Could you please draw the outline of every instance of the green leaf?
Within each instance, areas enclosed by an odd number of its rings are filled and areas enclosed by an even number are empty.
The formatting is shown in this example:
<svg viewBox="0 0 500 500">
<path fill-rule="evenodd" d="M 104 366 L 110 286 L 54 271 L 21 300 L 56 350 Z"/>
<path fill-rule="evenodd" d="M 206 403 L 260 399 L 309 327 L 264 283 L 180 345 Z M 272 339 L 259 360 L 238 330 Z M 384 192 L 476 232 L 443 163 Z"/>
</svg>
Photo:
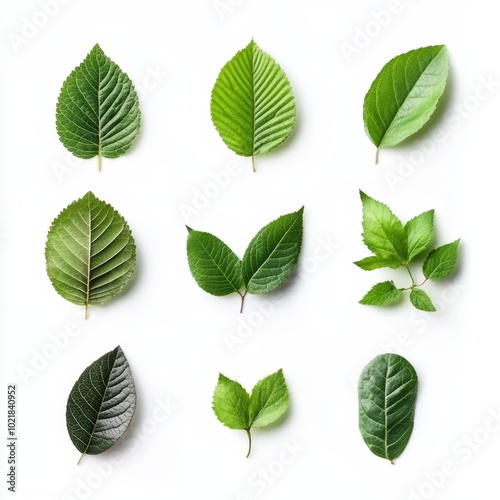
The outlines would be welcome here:
<svg viewBox="0 0 500 500">
<path fill-rule="evenodd" d="M 400 298 L 402 294 L 401 290 L 396 288 L 393 281 L 386 281 L 377 284 L 373 286 L 369 292 L 358 302 L 364 305 L 383 306 L 391 304 Z"/>
<path fill-rule="evenodd" d="M 375 79 L 365 97 L 364 101 L 363 114 L 366 133 L 377 148 L 394 146 L 419 130 L 429 119 L 436 107 L 437 103 L 445 88 L 448 74 L 448 62 L 447 49 L 443 44 L 415 49 L 394 58 L 385 65 Z"/>
<path fill-rule="evenodd" d="M 395 268 L 400 266 L 398 263 L 397 265 L 392 261 L 386 260 L 376 256 L 370 256 L 359 261 L 353 263 L 362 269 L 369 271 L 384 267 Z"/>
<path fill-rule="evenodd" d="M 63 84 L 58 100 L 56 111 L 56 125 L 60 140 L 66 148 L 77 157 L 87 159 L 98 156 L 98 170 L 100 170 L 101 157 L 114 158 L 121 156 L 130 148 L 139 132 L 141 119 L 138 97 L 130 79 L 110 58 L 106 56 L 97 43 L 81 64 L 73 70 Z"/>
<path fill-rule="evenodd" d="M 359 426 L 362 437 L 369 448 L 375 455 L 392 461 L 402 453 L 408 442 L 414 426 L 414 416 L 418 385 L 418 378 L 414 368 L 405 358 L 396 354 L 384 354 L 376 357 L 362 370 L 358 386 L 359 410 Z"/>
<path fill-rule="evenodd" d="M 364 193 L 360 191 L 360 196 L 362 201 L 363 213 L 363 219 L 362 223 L 363 229 L 363 241 L 369 250 L 382 260 L 387 262 L 388 267 L 397 268 L 406 260 L 407 252 L 407 239 L 404 228 L 401 222 L 385 204 L 375 200 Z"/>
<path fill-rule="evenodd" d="M 407 237 L 408 254 L 407 258 L 407 262 L 409 262 L 426 248 L 432 239 L 434 231 L 434 210 L 430 210 L 419 215 L 408 221 L 405 226 L 405 230 Z"/>
<path fill-rule="evenodd" d="M 252 158 L 252 164 L 255 156 L 263 155 L 273 150 L 289 136 L 294 126 L 296 115 L 296 108 L 290 84 L 285 74 L 278 64 L 252 40 L 247 46 L 236 54 L 222 69 L 213 88 L 211 98 L 211 116 L 214 125 L 227 147 L 239 155 Z"/>
<path fill-rule="evenodd" d="M 244 286 L 241 269 L 241 262 L 234 252 L 223 242 L 218 238 L 209 233 L 192 230 L 188 228 L 189 232 L 187 243 L 187 251 L 189 267 L 194 278 L 200 287 L 207 292 L 216 296 L 223 296 L 234 292 L 238 292 Z"/>
<path fill-rule="evenodd" d="M 263 294 L 273 290 L 283 283 L 293 270 L 298 261 L 302 242 L 303 230 L 303 214 L 304 206 L 296 212 L 282 216 L 262 228 L 249 243 L 242 260 L 242 269 L 244 282 L 248 292 L 252 294 Z"/>
<path fill-rule="evenodd" d="M 410 300 L 414 307 L 420 310 L 430 312 L 435 312 L 436 310 L 429 297 L 427 293 L 421 289 L 413 288 L 410 293 Z"/>
<path fill-rule="evenodd" d="M 445 278 L 454 270 L 458 257 L 458 249 L 460 238 L 452 243 L 444 245 L 430 252 L 423 264 L 423 273 L 426 278 L 432 280 L 439 280 Z"/>
<path fill-rule="evenodd" d="M 251 429 L 265 427 L 277 421 L 286 411 L 289 405 L 289 392 L 284 378 L 282 368 L 276 372 L 264 378 L 254 386 L 251 395 L 237 382 L 229 379 L 220 373 L 218 383 L 213 394 L 213 410 L 219 421 L 231 429 L 246 430 L 249 442 L 247 457 L 250 455 L 252 446 Z"/>
<path fill-rule="evenodd" d="M 122 216 L 110 205 L 96 198 L 91 191 L 64 209 L 53 222 L 48 233 L 45 251 L 47 273 L 56 291 L 64 298 L 75 304 L 85 306 L 86 317 L 89 305 L 100 305 L 116 295 L 127 285 L 134 271 L 136 260 L 135 244 L 128 225 Z"/>
<path fill-rule="evenodd" d="M 67 403 L 66 418 L 68 433 L 74 445 L 83 454 L 89 454 L 94 455 L 106 451 L 120 438 L 127 429 L 133 416 L 136 404 L 136 395 L 134 382 L 129 365 L 121 349 L 118 345 L 114 350 L 109 352 L 94 362 L 84 370 L 72 388 Z"/>
<path fill-rule="evenodd" d="M 251 427 L 257 428 L 261 428 L 271 424 L 278 420 L 285 412 L 289 405 L 289 394 L 282 370 L 281 368 L 279 371 L 264 378 L 255 385 L 252 391 L 250 399 L 249 418 Z"/>
<path fill-rule="evenodd" d="M 250 397 L 246 390 L 239 383 L 228 378 L 221 374 L 219 374 L 218 382 L 213 395 L 213 410 L 219 421 L 229 428 L 233 429 L 246 430 L 250 428 L 249 417 L 249 413 Z"/>
</svg>

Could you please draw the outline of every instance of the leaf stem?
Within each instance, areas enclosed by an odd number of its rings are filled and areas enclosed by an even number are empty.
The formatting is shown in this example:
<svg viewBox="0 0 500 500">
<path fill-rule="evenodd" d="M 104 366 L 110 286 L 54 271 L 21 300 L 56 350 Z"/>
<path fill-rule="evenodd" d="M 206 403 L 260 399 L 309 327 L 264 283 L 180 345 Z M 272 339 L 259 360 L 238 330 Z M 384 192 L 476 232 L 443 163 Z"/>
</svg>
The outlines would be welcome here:
<svg viewBox="0 0 500 500">
<path fill-rule="evenodd" d="M 378 163 L 379 148 L 377 146 L 376 150 L 375 159 L 375 165 L 379 164 Z"/>
<path fill-rule="evenodd" d="M 249 443 L 248 452 L 246 456 L 247 459 L 250 455 L 252 446 L 252 442 L 250 429 L 246 429 L 246 431 L 248 438 Z"/>
<path fill-rule="evenodd" d="M 415 287 L 416 286 L 414 278 L 409 267 L 409 265 L 405 265 L 406 268 L 409 274 L 412 281 L 412 285 L 411 288 Z"/>
<path fill-rule="evenodd" d="M 100 172 L 101 170 L 101 155 L 102 154 L 98 153 L 97 158 L 97 171 Z"/>
<path fill-rule="evenodd" d="M 85 314 L 84 319 L 87 320 L 88 318 L 88 302 L 86 302 L 85 307 Z"/>
<path fill-rule="evenodd" d="M 77 465 L 79 465 L 85 454 L 85 452 L 83 452 L 80 458 L 77 463 Z"/>
<path fill-rule="evenodd" d="M 242 295 L 242 293 L 238 291 L 238 295 L 239 293 L 241 298 L 240 315 L 243 311 L 244 303 L 244 300 L 247 294 L 247 291 L 245 291 Z"/>
<path fill-rule="evenodd" d="M 255 163 L 255 158 L 253 154 L 252 157 L 252 169 L 254 173 L 256 172 Z"/>
</svg>

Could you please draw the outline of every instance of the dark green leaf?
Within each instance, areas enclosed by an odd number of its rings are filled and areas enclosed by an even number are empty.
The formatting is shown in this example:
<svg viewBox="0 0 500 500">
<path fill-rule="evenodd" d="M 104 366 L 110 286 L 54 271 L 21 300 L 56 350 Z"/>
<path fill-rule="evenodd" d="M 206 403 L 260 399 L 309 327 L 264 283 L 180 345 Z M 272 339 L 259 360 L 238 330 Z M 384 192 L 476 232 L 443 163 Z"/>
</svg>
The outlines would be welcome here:
<svg viewBox="0 0 500 500">
<path fill-rule="evenodd" d="M 252 40 L 247 46 L 236 54 L 222 69 L 212 90 L 211 103 L 211 114 L 212 120 L 222 139 L 229 148 L 239 155 L 252 157 L 265 154 L 273 150 L 289 136 L 294 126 L 296 114 L 295 104 L 289 81 L 280 66 Z"/>
<path fill-rule="evenodd" d="M 396 354 L 383 354 L 375 358 L 363 369 L 358 386 L 359 410 L 359 426 L 362 437 L 369 448 L 375 455 L 392 461 L 402 453 L 408 442 L 414 426 L 414 416 L 418 385 L 418 378 L 414 368 L 405 358 Z"/>
<path fill-rule="evenodd" d="M 358 303 L 365 305 L 381 306 L 388 305 L 394 302 L 399 299 L 402 293 L 401 290 L 397 289 L 392 281 L 387 281 L 376 284 L 371 289 Z"/>
<path fill-rule="evenodd" d="M 243 278 L 248 292 L 252 294 L 263 294 L 273 290 L 286 280 L 293 270 L 298 261 L 302 242 L 303 226 L 303 207 L 296 212 L 282 216 L 262 228 L 251 241 L 246 250 L 242 262 Z"/>
<path fill-rule="evenodd" d="M 83 62 L 71 73 L 62 86 L 56 109 L 56 125 L 60 140 L 67 149 L 77 157 L 86 159 L 98 156 L 98 169 L 100 169 L 100 157 L 115 158 L 125 153 L 131 146 L 139 132 L 141 117 L 137 94 L 130 79 L 102 50 L 99 45 L 95 45 Z"/>
<path fill-rule="evenodd" d="M 425 277 L 431 280 L 439 280 L 445 278 L 454 270 L 458 257 L 458 249 L 460 238 L 452 243 L 444 245 L 430 252 L 423 264 L 423 272 Z"/>
<path fill-rule="evenodd" d="M 107 450 L 121 437 L 128 427 L 133 416 L 136 404 L 136 396 L 134 383 L 129 365 L 119 345 L 112 351 L 104 355 L 85 369 L 73 387 L 67 401 L 66 419 L 68 432 L 74 445 L 83 454 L 98 454 Z"/>
<path fill-rule="evenodd" d="M 64 209 L 53 222 L 48 233 L 45 251 L 47 273 L 56 291 L 72 303 L 85 306 L 87 312 L 88 305 L 101 305 L 121 291 L 129 281 L 134 271 L 136 260 L 135 244 L 128 225 L 122 216 L 110 205 L 96 198 L 91 191 Z"/>
<path fill-rule="evenodd" d="M 410 293 L 410 300 L 414 307 L 420 310 L 430 312 L 435 312 L 436 310 L 429 297 L 427 293 L 420 289 L 413 288 Z"/>
</svg>

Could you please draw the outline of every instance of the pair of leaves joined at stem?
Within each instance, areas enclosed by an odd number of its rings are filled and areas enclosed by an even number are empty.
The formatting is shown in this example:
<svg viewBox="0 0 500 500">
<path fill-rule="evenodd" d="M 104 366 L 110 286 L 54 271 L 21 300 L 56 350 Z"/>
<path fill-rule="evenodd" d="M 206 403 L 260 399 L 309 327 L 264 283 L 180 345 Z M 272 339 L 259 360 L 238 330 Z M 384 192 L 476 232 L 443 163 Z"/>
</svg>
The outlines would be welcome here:
<svg viewBox="0 0 500 500">
<path fill-rule="evenodd" d="M 359 417 L 359 428 L 364 441 L 372 452 L 378 456 L 392 461 L 402 453 L 408 442 L 414 426 L 414 417 L 418 386 L 418 378 L 414 367 L 402 356 L 395 354 L 384 354 L 376 357 L 363 369 L 358 385 Z"/>
<path fill-rule="evenodd" d="M 63 84 L 56 107 L 56 127 L 61 142 L 71 153 L 80 158 L 87 159 L 97 156 L 97 169 L 101 169 L 101 157 L 114 158 L 121 156 L 131 147 L 140 130 L 141 118 L 138 97 L 130 78 L 108 57 L 104 53 L 97 43 L 81 64 L 73 70 Z"/>
<path fill-rule="evenodd" d="M 296 106 L 289 81 L 280 66 L 252 40 L 249 44 L 224 65 L 218 76 L 211 95 L 211 116 L 214 125 L 227 147 L 239 155 L 252 158 L 252 165 L 255 172 L 254 156 L 263 155 L 273 150 L 286 140 L 294 127 L 296 115 Z"/>
<path fill-rule="evenodd" d="M 379 148 L 395 146 L 421 129 L 435 111 L 437 104 L 445 89 L 448 73 L 448 59 L 446 45 L 436 45 L 413 50 L 395 57 L 384 66 L 373 82 L 364 99 L 363 114 L 365 130 L 370 139 L 377 148 L 376 164 Z"/>
<path fill-rule="evenodd" d="M 251 428 L 263 428 L 277 421 L 286 411 L 289 405 L 289 394 L 282 370 L 281 369 L 259 381 L 253 388 L 250 394 L 237 382 L 219 374 L 218 382 L 213 395 L 213 410 L 219 421 L 226 426 L 232 429 L 245 430 L 248 437 L 248 448 L 247 459 L 251 452 L 252 445 Z"/>
<path fill-rule="evenodd" d="M 103 452 L 110 448 L 123 434 L 127 429 L 132 419 L 136 404 L 136 395 L 135 386 L 130 367 L 121 347 L 118 347 L 99 358 L 84 370 L 72 388 L 67 402 L 66 417 L 67 429 L 71 440 L 75 446 L 82 454 L 78 464 L 85 454 L 95 455 Z"/>
<path fill-rule="evenodd" d="M 398 300 L 402 295 L 403 291 L 410 290 L 410 301 L 417 309 L 430 312 L 437 311 L 427 293 L 419 288 L 428 280 L 439 280 L 445 278 L 452 273 L 457 263 L 459 239 L 453 242 L 432 250 L 425 259 L 422 268 L 425 279 L 422 283 L 417 284 L 410 269 L 410 262 L 420 255 L 429 245 L 434 235 L 434 210 L 427 211 L 413 218 L 405 226 L 386 205 L 372 198 L 360 191 L 363 210 L 363 242 L 374 255 L 361 260 L 354 263 L 360 268 L 369 271 L 384 267 L 395 269 L 403 266 L 408 272 L 412 281 L 410 286 L 406 288 L 397 288 L 393 281 L 385 281 L 377 284 L 360 300 L 360 304 L 380 306 L 391 304 Z"/>
<path fill-rule="evenodd" d="M 45 251 L 47 273 L 55 289 L 62 297 L 75 304 L 85 306 L 85 317 L 87 317 L 89 305 L 100 305 L 121 292 L 130 280 L 136 265 L 136 249 L 133 237 L 126 221 L 112 206 L 96 198 L 91 191 L 66 207 L 53 222 L 48 233 Z"/>
<path fill-rule="evenodd" d="M 236 292 L 241 296 L 241 304 L 240 313 L 242 311 L 246 294 L 262 294 L 270 292 L 283 283 L 293 270 L 298 260 L 302 243 L 303 227 L 303 207 L 297 211 L 280 217 L 262 228 L 249 243 L 242 260 L 221 240 L 215 236 L 206 232 L 196 231 L 188 227 L 187 253 L 190 270 L 195 280 L 202 289 L 215 296 L 223 296 Z"/>
</svg>

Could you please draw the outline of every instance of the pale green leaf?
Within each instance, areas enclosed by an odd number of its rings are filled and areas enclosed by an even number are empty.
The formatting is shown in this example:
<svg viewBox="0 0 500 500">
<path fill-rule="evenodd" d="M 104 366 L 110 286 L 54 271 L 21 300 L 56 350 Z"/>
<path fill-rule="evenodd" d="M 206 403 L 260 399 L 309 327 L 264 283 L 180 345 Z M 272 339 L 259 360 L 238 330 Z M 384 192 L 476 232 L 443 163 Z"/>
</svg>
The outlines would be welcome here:
<svg viewBox="0 0 500 500">
<path fill-rule="evenodd" d="M 240 260 L 230 248 L 218 238 L 207 232 L 196 231 L 188 228 L 189 232 L 187 242 L 187 252 L 189 267 L 194 278 L 200 287 L 207 292 L 216 296 L 223 296 L 234 292 L 238 292 L 244 285 L 242 276 Z"/>
<path fill-rule="evenodd" d="M 218 382 L 213 395 L 213 410 L 219 421 L 229 428 L 234 429 L 246 430 L 250 428 L 249 417 L 249 411 L 250 397 L 246 390 L 239 383 L 228 378 L 221 374 L 219 374 Z"/>
<path fill-rule="evenodd" d="M 430 210 L 419 215 L 408 221 L 405 227 L 407 238 L 408 251 L 407 262 L 409 262 L 426 248 L 432 239 L 434 232 L 434 210 Z"/>
<path fill-rule="evenodd" d="M 47 273 L 56 291 L 64 298 L 75 304 L 85 306 L 86 312 L 89 305 L 100 305 L 116 295 L 127 285 L 134 271 L 136 260 L 136 248 L 131 232 L 124 218 L 110 205 L 96 198 L 91 191 L 64 209 L 53 222 L 48 233 L 45 251 Z"/>
<path fill-rule="evenodd" d="M 119 345 L 112 351 L 99 358 L 84 370 L 72 388 L 67 402 L 66 417 L 67 429 L 72 442 L 81 453 L 94 455 L 106 451 L 120 438 L 127 429 L 134 414 L 136 403 L 135 385 L 129 365 Z"/>
<path fill-rule="evenodd" d="M 392 281 L 387 281 L 376 284 L 372 287 L 358 303 L 365 305 L 382 306 L 391 304 L 400 298 L 402 294 L 401 290 L 397 289 Z"/>
<path fill-rule="evenodd" d="M 213 88 L 211 98 L 211 115 L 214 125 L 227 147 L 242 156 L 252 157 L 265 154 L 273 150 L 289 136 L 294 126 L 296 114 L 296 108 L 290 84 L 285 74 L 278 64 L 252 40 L 247 46 L 236 54 L 222 69 Z"/>
<path fill-rule="evenodd" d="M 254 237 L 249 244 L 242 259 L 242 266 L 243 278 L 248 292 L 252 294 L 263 294 L 273 290 L 283 283 L 292 272 L 298 261 L 301 248 L 303 232 L 303 214 L 304 206 L 296 212 L 282 216 L 262 228 Z"/>
<path fill-rule="evenodd" d="M 420 289 L 413 288 L 410 293 L 410 300 L 414 307 L 420 310 L 428 312 L 435 312 L 436 310 L 430 298 L 426 292 Z"/>
<path fill-rule="evenodd" d="M 448 72 L 448 61 L 447 50 L 444 45 L 436 45 L 413 50 L 395 57 L 384 66 L 373 82 L 364 99 L 363 115 L 366 133 L 377 148 L 394 146 L 416 132 L 428 121 L 445 89 Z"/>
<path fill-rule="evenodd" d="M 386 260 L 381 258 L 377 256 L 370 256 L 360 260 L 353 263 L 362 269 L 369 271 L 385 267 L 394 268 L 400 267 L 400 264 L 395 261 Z"/>
<path fill-rule="evenodd" d="M 392 461 L 403 452 L 408 442 L 413 429 L 415 409 L 418 386 L 418 379 L 415 369 L 405 358 L 396 354 L 383 354 L 373 359 L 362 371 L 358 385 L 359 413 L 359 426 L 362 437 L 369 448 L 375 455 Z"/>
<path fill-rule="evenodd" d="M 423 264 L 423 273 L 426 278 L 432 280 L 439 280 L 448 276 L 454 269 L 456 265 L 458 257 L 458 249 L 460 238 L 452 243 L 444 245 L 430 252 Z"/>
<path fill-rule="evenodd" d="M 406 260 L 407 254 L 407 237 L 403 226 L 401 222 L 385 204 L 375 200 L 364 193 L 360 191 L 360 196 L 362 201 L 363 217 L 362 223 L 363 229 L 363 241 L 369 250 L 382 260 L 387 262 L 388 267 L 397 268 Z"/>
<path fill-rule="evenodd" d="M 100 169 L 100 157 L 115 158 L 125 153 L 132 145 L 140 129 L 141 116 L 137 94 L 130 79 L 96 44 L 81 64 L 73 70 L 63 84 L 58 100 L 56 111 L 56 125 L 60 140 L 67 149 L 77 157 L 86 159 L 98 156 L 98 169 Z"/>
</svg>

